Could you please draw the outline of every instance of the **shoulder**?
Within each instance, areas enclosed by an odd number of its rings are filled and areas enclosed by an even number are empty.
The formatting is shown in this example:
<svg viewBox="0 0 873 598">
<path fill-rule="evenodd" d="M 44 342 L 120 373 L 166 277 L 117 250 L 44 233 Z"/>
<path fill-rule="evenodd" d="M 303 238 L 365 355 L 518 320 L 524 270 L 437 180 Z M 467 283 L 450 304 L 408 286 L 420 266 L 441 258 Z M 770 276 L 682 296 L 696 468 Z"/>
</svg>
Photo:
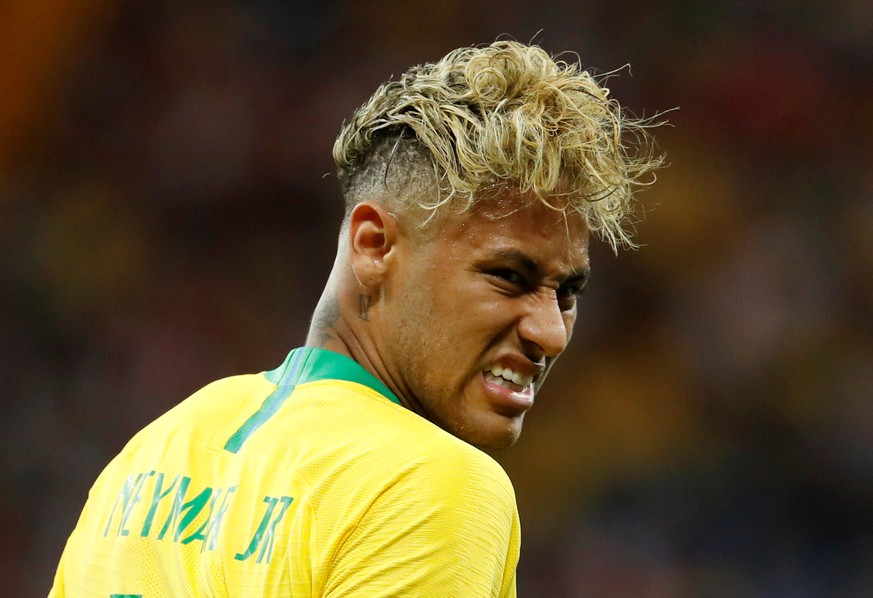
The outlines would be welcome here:
<svg viewBox="0 0 873 598">
<path fill-rule="evenodd" d="M 365 427 L 356 439 L 354 457 L 323 493 L 320 488 L 315 508 L 324 545 L 333 547 L 323 564 L 330 590 L 341 596 L 347 588 L 380 588 L 372 594 L 411 595 L 505 595 L 504 588 L 510 588 L 519 554 L 520 530 L 514 492 L 508 476 L 493 458 L 397 404 L 384 404 L 372 411 L 378 414 L 377 422 Z"/>
<path fill-rule="evenodd" d="M 282 426 L 283 435 L 293 430 L 295 445 L 308 447 L 306 473 L 312 485 L 322 485 L 326 493 L 318 496 L 336 498 L 335 490 L 344 495 L 353 494 L 367 503 L 386 491 L 408 490 L 403 500 L 422 500 L 428 496 L 439 497 L 441 502 L 466 500 L 477 495 L 508 508 L 514 504 L 514 494 L 510 480 L 500 465 L 487 454 L 448 433 L 429 421 L 366 386 L 343 381 L 324 380 L 297 387 L 287 426 Z"/>
<path fill-rule="evenodd" d="M 331 381 L 308 386 L 308 392 L 319 393 L 324 406 L 321 415 L 333 419 L 332 431 L 344 439 L 341 444 L 351 443 L 357 468 L 363 468 L 372 472 L 385 471 L 385 476 L 374 476 L 376 480 L 389 478 L 395 482 L 407 478 L 418 481 L 427 480 L 429 488 L 445 487 L 453 489 L 472 484 L 502 492 L 512 497 L 513 493 L 510 480 L 500 465 L 486 453 L 454 436 L 406 408 L 391 402 L 371 389 L 358 385 Z"/>
<path fill-rule="evenodd" d="M 515 494 L 510 479 L 501 466 L 488 454 L 450 434 L 424 418 L 397 404 L 382 401 L 365 407 L 365 413 L 354 414 L 355 428 L 348 430 L 353 443 L 353 457 L 348 478 L 362 482 L 361 490 L 371 495 L 364 502 L 376 501 L 390 509 L 407 509 L 443 510 L 459 515 L 468 513 L 475 518 L 488 511 L 508 525 L 516 514 Z"/>
<path fill-rule="evenodd" d="M 518 530 L 518 514 L 515 494 L 511 481 L 501 466 L 487 454 L 439 429 L 436 441 L 431 443 L 420 443 L 414 448 L 409 449 L 407 458 L 394 483 L 380 500 L 380 507 L 394 513 L 398 517 L 406 517 L 405 513 L 428 514 L 424 518 L 451 542 L 467 542 L 477 538 L 489 545 L 504 545 Z"/>
<path fill-rule="evenodd" d="M 403 448 L 415 469 L 408 474 L 418 482 L 425 483 L 427 488 L 443 497 L 453 496 L 462 501 L 479 499 L 498 500 L 507 505 L 516 503 L 511 481 L 501 466 L 489 455 L 427 422 L 432 433 L 412 436 L 406 439 Z"/>
</svg>

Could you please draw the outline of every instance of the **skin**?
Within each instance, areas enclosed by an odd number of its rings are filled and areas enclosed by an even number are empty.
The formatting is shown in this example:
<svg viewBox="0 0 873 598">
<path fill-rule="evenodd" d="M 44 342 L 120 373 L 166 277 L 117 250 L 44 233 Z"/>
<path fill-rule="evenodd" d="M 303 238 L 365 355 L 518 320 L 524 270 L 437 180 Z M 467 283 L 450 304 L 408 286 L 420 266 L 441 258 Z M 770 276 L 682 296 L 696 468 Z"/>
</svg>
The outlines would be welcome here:
<svg viewBox="0 0 873 598">
<path fill-rule="evenodd" d="M 423 236 L 414 217 L 395 216 L 377 202 L 362 202 L 353 211 L 326 289 L 316 310 L 307 343 L 350 356 L 385 383 L 400 399 L 402 404 L 456 436 L 483 449 L 504 448 L 514 443 L 520 434 L 525 413 L 530 409 L 551 365 L 568 345 L 576 316 L 576 299 L 589 277 L 588 232 L 583 216 L 571 211 L 566 215 L 517 194 L 502 194 L 480 202 L 473 213 L 440 215 Z M 521 385 L 502 382 L 486 372 L 495 364 L 526 376 Z"/>
</svg>

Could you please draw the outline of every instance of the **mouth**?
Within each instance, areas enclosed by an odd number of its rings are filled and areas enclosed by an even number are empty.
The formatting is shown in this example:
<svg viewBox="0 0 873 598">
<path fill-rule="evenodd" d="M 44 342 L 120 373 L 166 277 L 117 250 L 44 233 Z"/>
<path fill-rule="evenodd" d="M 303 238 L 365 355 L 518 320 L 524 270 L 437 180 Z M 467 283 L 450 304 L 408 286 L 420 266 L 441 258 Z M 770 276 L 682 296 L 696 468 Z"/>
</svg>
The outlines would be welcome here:
<svg viewBox="0 0 873 598">
<path fill-rule="evenodd" d="M 526 375 L 508 368 L 495 364 L 483 372 L 486 379 L 493 384 L 506 388 L 514 392 L 521 392 L 531 385 L 534 379 L 534 375 Z"/>
<path fill-rule="evenodd" d="M 483 371 L 482 376 L 486 396 L 491 407 L 495 412 L 507 418 L 514 419 L 521 416 L 533 406 L 535 391 L 534 387 L 535 375 L 525 374 L 501 365 L 493 365 Z"/>
</svg>

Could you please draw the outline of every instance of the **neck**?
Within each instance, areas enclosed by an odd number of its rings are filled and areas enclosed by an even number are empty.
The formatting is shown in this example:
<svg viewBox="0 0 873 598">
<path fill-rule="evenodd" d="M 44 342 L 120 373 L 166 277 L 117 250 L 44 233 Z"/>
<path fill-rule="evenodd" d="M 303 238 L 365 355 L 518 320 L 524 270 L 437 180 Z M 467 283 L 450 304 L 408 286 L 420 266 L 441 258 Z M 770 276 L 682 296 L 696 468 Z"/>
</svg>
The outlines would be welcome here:
<svg viewBox="0 0 873 598">
<path fill-rule="evenodd" d="M 378 376 L 367 361 L 366 340 L 361 338 L 363 331 L 357 330 L 357 323 L 354 319 L 359 317 L 360 306 L 357 296 L 353 291 L 354 283 L 353 277 L 345 264 L 338 258 L 314 311 L 307 336 L 305 345 L 325 349 L 350 357 Z"/>
<path fill-rule="evenodd" d="M 394 386 L 390 377 L 378 358 L 380 352 L 367 330 L 368 320 L 361 315 L 362 306 L 357 284 L 342 275 L 343 270 L 335 268 L 316 306 L 305 343 L 306 346 L 324 349 L 349 357 L 386 385 L 398 397 L 401 404 L 410 409 L 415 410 L 400 389 Z"/>
</svg>

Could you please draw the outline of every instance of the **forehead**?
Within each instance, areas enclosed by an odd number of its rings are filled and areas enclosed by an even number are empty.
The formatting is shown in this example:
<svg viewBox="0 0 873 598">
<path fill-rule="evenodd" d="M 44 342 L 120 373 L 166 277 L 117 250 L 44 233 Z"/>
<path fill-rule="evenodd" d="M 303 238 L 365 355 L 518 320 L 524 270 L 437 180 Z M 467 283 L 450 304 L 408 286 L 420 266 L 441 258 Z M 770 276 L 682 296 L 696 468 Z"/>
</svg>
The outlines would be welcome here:
<svg viewBox="0 0 873 598">
<path fill-rule="evenodd" d="M 460 214 L 450 214 L 443 218 L 439 228 L 438 238 L 455 246 L 462 246 L 465 251 L 484 252 L 520 251 L 540 261 L 550 261 L 565 269 L 578 270 L 588 268 L 588 246 L 589 232 L 584 216 L 573 210 L 561 211 L 548 206 L 535 197 L 516 194 L 504 194 L 477 201 L 471 210 Z"/>
</svg>

